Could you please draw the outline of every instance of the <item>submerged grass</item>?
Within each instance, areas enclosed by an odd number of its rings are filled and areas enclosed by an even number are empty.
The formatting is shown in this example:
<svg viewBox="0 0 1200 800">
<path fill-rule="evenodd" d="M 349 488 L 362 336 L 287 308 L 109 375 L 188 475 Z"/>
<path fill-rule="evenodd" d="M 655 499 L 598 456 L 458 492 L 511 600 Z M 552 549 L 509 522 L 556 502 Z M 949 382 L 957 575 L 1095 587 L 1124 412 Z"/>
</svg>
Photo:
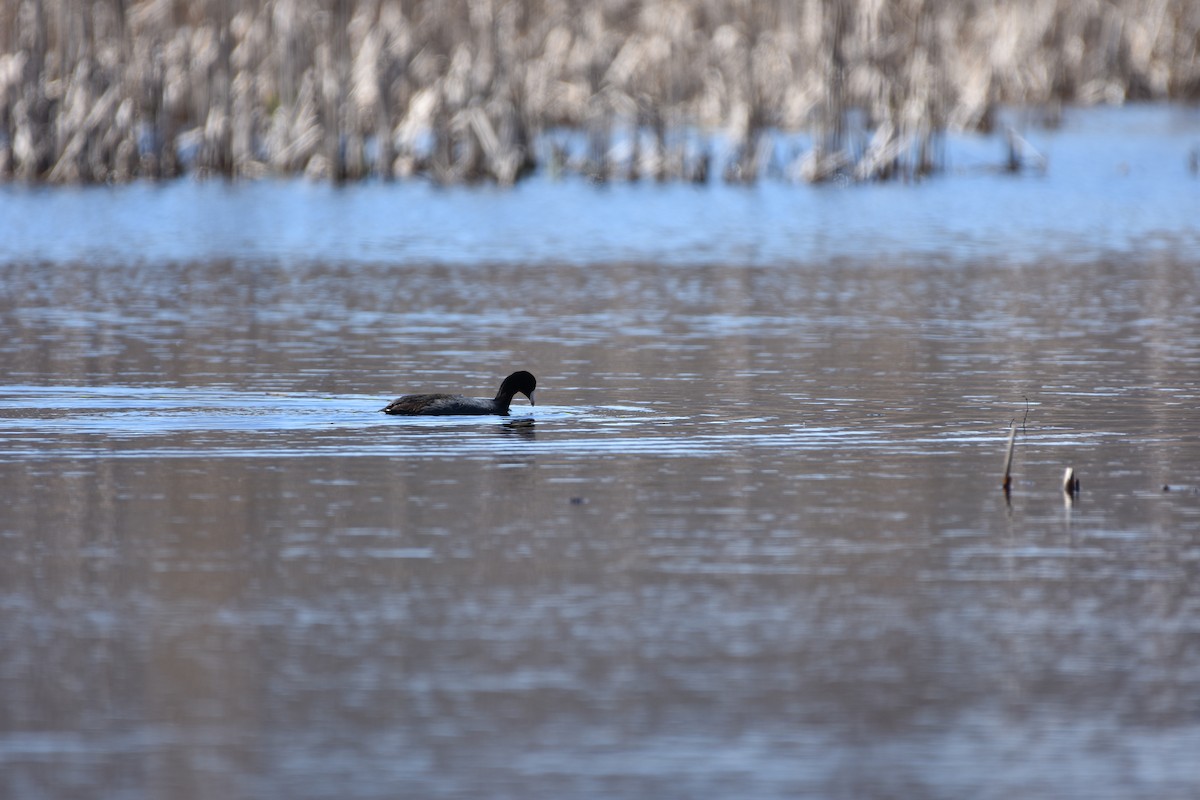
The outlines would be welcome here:
<svg viewBox="0 0 1200 800">
<path fill-rule="evenodd" d="M 443 182 L 514 181 L 536 167 L 583 172 L 597 179 L 755 180 L 772 167 L 795 179 L 818 181 L 838 175 L 864 180 L 917 176 L 940 167 L 939 135 L 948 130 L 991 130 L 1001 104 L 1055 109 L 1064 104 L 1200 98 L 1200 4 L 1187 0 L 799 0 L 790 3 L 753 0 L 149 0 L 6 0 L 0 10 L 0 179 L 89 183 L 195 173 L 240 176 L 303 174 L 336 180 L 423 175 Z M 793 132 L 804 132 L 803 146 L 779 147 Z M 1017 148 L 1008 167 L 1020 167 Z"/>
</svg>

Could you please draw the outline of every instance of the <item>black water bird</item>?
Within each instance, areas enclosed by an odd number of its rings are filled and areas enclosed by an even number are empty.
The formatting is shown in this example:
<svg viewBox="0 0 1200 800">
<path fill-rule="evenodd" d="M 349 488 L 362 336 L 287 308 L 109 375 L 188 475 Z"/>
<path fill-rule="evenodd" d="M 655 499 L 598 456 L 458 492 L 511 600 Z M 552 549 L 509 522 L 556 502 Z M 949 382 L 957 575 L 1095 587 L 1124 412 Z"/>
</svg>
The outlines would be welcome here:
<svg viewBox="0 0 1200 800">
<path fill-rule="evenodd" d="M 469 398 L 461 395 L 443 394 L 423 394 L 405 395 L 393 401 L 380 411 L 394 415 L 508 415 L 511 402 L 516 394 L 524 394 L 529 400 L 531 405 L 535 405 L 534 392 L 536 385 L 536 378 L 527 371 L 518 371 L 508 376 L 501 385 L 494 399 L 480 398 Z"/>
</svg>

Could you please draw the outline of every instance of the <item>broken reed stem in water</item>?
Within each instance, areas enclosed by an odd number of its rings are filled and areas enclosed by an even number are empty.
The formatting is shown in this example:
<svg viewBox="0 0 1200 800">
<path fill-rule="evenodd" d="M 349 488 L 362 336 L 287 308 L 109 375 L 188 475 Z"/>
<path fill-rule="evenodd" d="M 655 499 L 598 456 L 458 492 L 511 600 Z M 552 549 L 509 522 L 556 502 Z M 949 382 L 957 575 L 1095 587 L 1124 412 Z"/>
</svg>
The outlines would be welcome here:
<svg viewBox="0 0 1200 800">
<path fill-rule="evenodd" d="M 1010 424 L 1010 432 L 1007 444 L 1004 465 L 1002 488 L 1007 494 L 1010 490 L 1011 486 L 1011 469 L 1017 428 L 1014 420 Z"/>
<path fill-rule="evenodd" d="M 335 180 L 421 175 L 440 182 L 513 182 L 537 167 L 555 167 L 596 178 L 754 181 L 768 174 L 804 181 L 913 179 L 940 167 L 943 132 L 993 129 L 998 107 L 1200 98 L 1200 12 L 1193 0 L 1118 0 L 1084 4 L 1069 0 L 907 0 L 901 4 L 865 0 L 783 3 L 732 0 L 261 0 L 8 0 L 0 6 L 0 179 L 86 183 L 175 176 L 181 171 L 232 176 L 303 174 Z M 1009 168 L 1045 165 L 1021 139 L 1009 137 Z"/>
</svg>

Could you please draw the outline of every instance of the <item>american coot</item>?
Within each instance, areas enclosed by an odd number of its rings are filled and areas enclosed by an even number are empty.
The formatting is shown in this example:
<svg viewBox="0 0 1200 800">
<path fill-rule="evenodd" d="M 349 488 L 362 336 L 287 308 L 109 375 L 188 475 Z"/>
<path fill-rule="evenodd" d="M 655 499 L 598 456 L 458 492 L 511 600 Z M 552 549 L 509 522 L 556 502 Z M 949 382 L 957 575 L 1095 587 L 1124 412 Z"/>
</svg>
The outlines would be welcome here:
<svg viewBox="0 0 1200 800">
<path fill-rule="evenodd" d="M 528 371 L 519 371 L 507 376 L 494 399 L 470 398 L 461 395 L 441 394 L 427 394 L 405 395 L 393 401 L 381 410 L 385 413 L 396 415 L 507 415 L 513 397 L 518 393 L 524 394 L 533 406 L 536 378 Z"/>
</svg>

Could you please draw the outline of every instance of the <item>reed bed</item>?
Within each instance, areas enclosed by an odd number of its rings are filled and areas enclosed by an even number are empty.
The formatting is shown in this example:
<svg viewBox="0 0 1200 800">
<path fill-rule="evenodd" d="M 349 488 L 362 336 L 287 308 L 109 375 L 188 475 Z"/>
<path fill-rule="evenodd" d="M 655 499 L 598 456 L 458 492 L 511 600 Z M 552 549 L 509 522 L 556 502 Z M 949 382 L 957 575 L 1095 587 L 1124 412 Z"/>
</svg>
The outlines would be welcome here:
<svg viewBox="0 0 1200 800">
<path fill-rule="evenodd" d="M 748 0 L 4 0 L 0 15 L 0 178 L 59 183 L 164 178 L 188 172 L 223 176 L 306 175 L 334 180 L 423 176 L 449 183 L 487 180 L 509 185 L 534 169 L 581 172 L 597 179 L 755 180 L 773 170 L 795 180 L 818 181 L 839 175 L 861 180 L 913 177 L 940 168 L 940 136 L 947 131 L 992 129 L 998 107 L 1200 98 L 1200 4 L 1190 0 L 802 0 L 790 3 Z"/>
</svg>

